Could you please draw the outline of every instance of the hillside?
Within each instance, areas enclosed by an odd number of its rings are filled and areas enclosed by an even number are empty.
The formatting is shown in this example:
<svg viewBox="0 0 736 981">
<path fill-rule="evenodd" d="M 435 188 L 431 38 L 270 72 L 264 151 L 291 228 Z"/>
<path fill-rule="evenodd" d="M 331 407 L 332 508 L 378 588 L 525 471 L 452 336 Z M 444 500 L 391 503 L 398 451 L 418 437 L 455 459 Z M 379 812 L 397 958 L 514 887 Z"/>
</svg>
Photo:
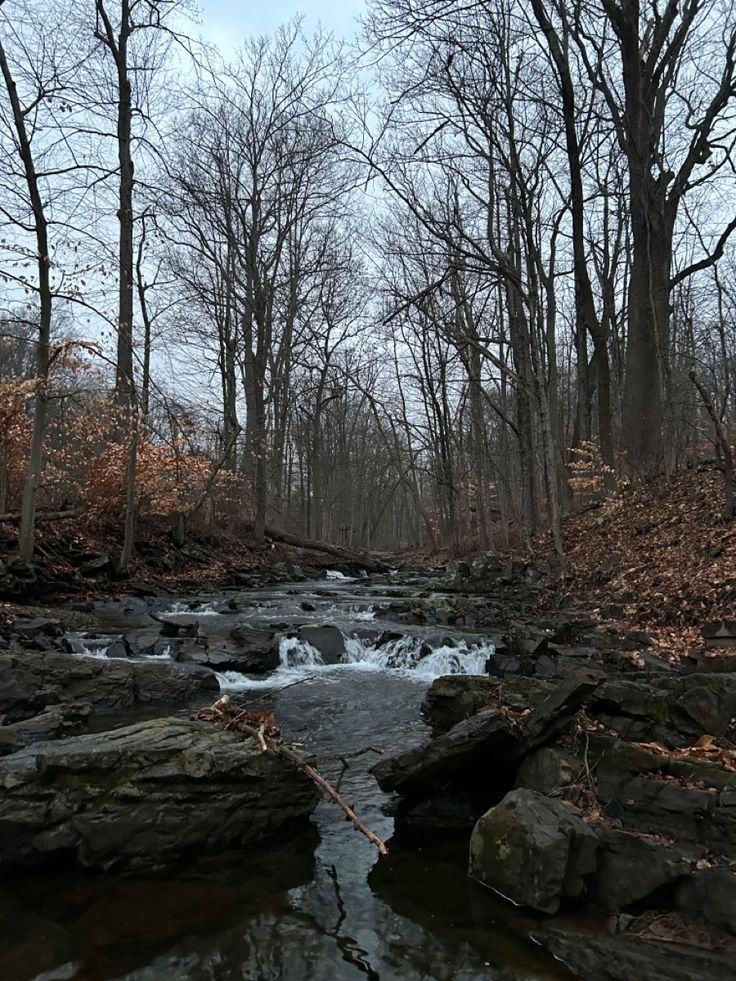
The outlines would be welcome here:
<svg viewBox="0 0 736 981">
<path fill-rule="evenodd" d="M 736 524 L 727 524 L 721 519 L 723 480 L 713 463 L 701 463 L 670 477 L 664 476 L 624 491 L 621 496 L 610 498 L 566 519 L 564 529 L 568 569 L 562 588 L 559 580 L 546 584 L 542 600 L 545 605 L 565 597 L 573 602 L 599 609 L 601 617 L 618 621 L 622 627 L 647 630 L 655 639 L 655 644 L 679 654 L 698 642 L 701 625 L 711 620 L 736 617 Z M 539 536 L 533 544 L 534 555 L 544 559 L 553 557 L 552 541 L 547 534 Z"/>
</svg>

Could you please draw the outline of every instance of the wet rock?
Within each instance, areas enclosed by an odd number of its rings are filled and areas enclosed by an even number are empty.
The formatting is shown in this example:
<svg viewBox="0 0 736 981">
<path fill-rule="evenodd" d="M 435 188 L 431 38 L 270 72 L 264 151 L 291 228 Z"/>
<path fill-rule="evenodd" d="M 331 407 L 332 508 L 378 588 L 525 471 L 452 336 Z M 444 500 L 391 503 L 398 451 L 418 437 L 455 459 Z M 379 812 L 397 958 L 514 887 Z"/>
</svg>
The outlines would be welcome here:
<svg viewBox="0 0 736 981">
<path fill-rule="evenodd" d="M 515 761 L 520 756 L 521 746 L 508 721 L 498 710 L 491 708 L 477 713 L 470 718 L 456 725 L 446 733 L 413 750 L 381 761 L 371 769 L 382 789 L 416 797 L 428 797 L 449 782 L 459 784 L 486 779 L 490 781 L 498 777 L 498 766 Z"/>
<path fill-rule="evenodd" d="M 625 739 L 637 742 L 662 741 L 673 747 L 687 745 L 704 733 L 716 736 L 725 734 L 732 718 L 736 715 L 736 675 L 720 675 L 693 674 L 685 676 L 662 676 L 657 678 L 656 685 L 637 679 L 615 678 L 600 687 L 591 703 L 591 713 L 607 727 L 615 730 Z"/>
<path fill-rule="evenodd" d="M 647 898 L 689 875 L 697 860 L 702 857 L 705 849 L 684 848 L 612 828 L 603 828 L 601 832 L 601 848 L 599 854 L 596 884 L 597 897 L 605 908 L 612 911 L 618 911 Z"/>
<path fill-rule="evenodd" d="M 724 951 L 686 946 L 684 942 L 676 943 L 641 939 L 624 933 L 614 937 L 597 934 L 583 929 L 548 927 L 534 932 L 533 937 L 572 971 L 576 977 L 598 981 L 693 981 L 725 981 L 733 976 L 734 950 Z"/>
<path fill-rule="evenodd" d="M 481 817 L 474 828 L 470 843 L 469 874 L 516 903 L 547 913 L 556 913 L 562 898 L 578 898 L 586 891 L 586 879 L 595 872 L 598 840 L 595 834 L 569 806 L 529 790 L 517 789 L 506 795 L 502 802 Z"/>
<path fill-rule="evenodd" d="M 678 909 L 688 915 L 700 918 L 731 933 L 736 935 L 736 873 L 731 869 L 722 866 L 694 871 L 679 887 L 676 894 L 676 904 Z"/>
<path fill-rule="evenodd" d="M 232 629 L 227 636 L 227 652 L 234 656 L 230 668 L 246 673 L 263 673 L 277 668 L 279 663 L 278 645 L 275 633 L 270 629 L 263 629 L 242 625 Z M 211 657 L 216 656 L 215 652 L 211 652 Z"/>
<path fill-rule="evenodd" d="M 306 625 L 299 628 L 297 633 L 300 639 L 311 645 L 318 650 L 325 664 L 335 664 L 340 662 L 345 652 L 345 639 L 342 633 L 338 628 L 331 625 Z"/>
<path fill-rule="evenodd" d="M 20 654 L 0 654 L 0 718 L 8 722 L 20 721 L 61 703 L 88 702 L 98 711 L 116 711 L 146 704 L 186 704 L 199 697 L 216 695 L 220 690 L 214 673 L 204 669 L 170 663 L 83 657 L 59 652 L 43 653 L 25 651 Z"/>
<path fill-rule="evenodd" d="M 458 723 L 470 717 L 495 702 L 499 693 L 499 685 L 495 680 L 478 676 L 452 675 L 438 678 L 431 685 L 422 706 L 422 716 L 430 726 L 434 736 L 446 732 Z"/>
<path fill-rule="evenodd" d="M 143 627 L 126 632 L 122 638 L 133 656 L 148 656 L 162 652 L 156 648 L 161 636 L 159 628 Z"/>
<path fill-rule="evenodd" d="M 36 744 L 0 760 L 0 864 L 34 865 L 56 857 L 70 857 L 86 867 L 135 869 L 161 867 L 186 855 L 212 852 L 260 841 L 308 817 L 320 797 L 316 786 L 283 758 L 260 751 L 255 742 L 209 725 L 178 719 L 159 719 L 100 734 L 88 734 L 54 742 Z"/>
</svg>

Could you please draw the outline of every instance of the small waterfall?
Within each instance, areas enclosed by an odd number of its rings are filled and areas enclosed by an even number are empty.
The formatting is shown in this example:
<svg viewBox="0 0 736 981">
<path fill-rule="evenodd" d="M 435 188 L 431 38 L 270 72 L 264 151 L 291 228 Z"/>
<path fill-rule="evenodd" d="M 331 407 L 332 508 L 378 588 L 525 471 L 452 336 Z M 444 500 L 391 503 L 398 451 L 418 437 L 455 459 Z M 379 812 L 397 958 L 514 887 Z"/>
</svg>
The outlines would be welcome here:
<svg viewBox="0 0 736 981">
<path fill-rule="evenodd" d="M 179 615 L 196 616 L 219 616 L 220 614 L 211 602 L 194 605 L 176 601 L 170 608 L 161 612 L 161 616 L 175 616 Z"/>
<path fill-rule="evenodd" d="M 378 645 L 357 637 L 346 638 L 346 653 L 344 660 L 348 663 L 362 663 L 371 664 L 382 670 L 409 670 L 418 677 L 431 680 L 442 675 L 451 674 L 477 675 L 486 673 L 485 666 L 487 659 L 494 651 L 494 645 L 484 640 L 469 646 L 466 640 L 460 640 L 456 646 L 443 645 L 434 648 L 422 637 L 407 634 Z"/>
<path fill-rule="evenodd" d="M 95 647 L 91 647 L 81 641 L 78 648 L 75 644 L 72 653 L 78 656 L 99 659 L 108 659 L 107 652 L 109 645 Z M 113 660 L 116 658 L 108 658 Z"/>
<path fill-rule="evenodd" d="M 300 667 L 313 667 L 325 664 L 319 651 L 311 644 L 297 637 L 281 637 L 279 648 L 280 668 L 289 669 Z"/>
</svg>

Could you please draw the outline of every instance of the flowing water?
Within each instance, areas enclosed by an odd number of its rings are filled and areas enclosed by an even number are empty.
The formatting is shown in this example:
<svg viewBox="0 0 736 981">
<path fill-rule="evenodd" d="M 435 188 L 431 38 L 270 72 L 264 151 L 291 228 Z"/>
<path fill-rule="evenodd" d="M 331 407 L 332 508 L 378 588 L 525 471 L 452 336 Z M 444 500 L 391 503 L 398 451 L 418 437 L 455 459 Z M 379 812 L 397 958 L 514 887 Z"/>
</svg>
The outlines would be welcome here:
<svg viewBox="0 0 736 981">
<path fill-rule="evenodd" d="M 284 842 L 237 852 L 149 878 L 73 873 L 19 875 L 2 883 L 0 898 L 3 925 L 13 924 L 12 935 L 0 941 L 0 981 L 129 979 L 133 981 L 223 981 L 227 979 L 306 981 L 450 979 L 552 979 L 572 977 L 528 938 L 535 925 L 465 876 L 466 840 L 430 843 L 392 841 L 392 818 L 385 812 L 390 797 L 380 792 L 368 769 L 376 757 L 369 753 L 351 760 L 340 789 L 368 826 L 389 842 L 390 854 L 383 859 L 330 802 L 320 803 L 312 819 L 312 829 Z M 235 701 L 272 707 L 288 739 L 315 754 L 347 753 L 372 745 L 390 753 L 416 745 L 427 735 L 418 711 L 431 679 L 445 673 L 481 673 L 494 639 L 475 632 L 392 623 L 386 607 L 397 598 L 391 587 L 332 575 L 325 582 L 191 599 L 158 607 L 169 616 L 219 617 L 228 623 L 280 625 L 279 667 L 268 679 L 221 672 L 220 685 Z M 107 656 L 104 639 L 75 637 L 79 656 Z M 292 635 L 297 624 L 336 626 L 311 640 Z M 122 607 L 103 610 L 108 632 L 117 619 L 123 626 Z M 322 768 L 327 778 L 337 779 L 340 765 L 326 762 Z M 442 600 L 435 595 L 423 599 L 430 606 Z"/>
</svg>

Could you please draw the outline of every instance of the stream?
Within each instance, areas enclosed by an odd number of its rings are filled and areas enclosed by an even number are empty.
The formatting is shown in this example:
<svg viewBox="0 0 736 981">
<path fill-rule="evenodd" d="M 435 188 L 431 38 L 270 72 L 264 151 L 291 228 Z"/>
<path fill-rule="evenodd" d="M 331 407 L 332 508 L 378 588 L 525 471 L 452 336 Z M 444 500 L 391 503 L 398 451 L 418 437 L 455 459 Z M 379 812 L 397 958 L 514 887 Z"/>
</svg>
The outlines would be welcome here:
<svg viewBox="0 0 736 981">
<path fill-rule="evenodd" d="M 232 979 L 302 981 L 350 981 L 354 979 L 464 981 L 483 978 L 549 981 L 573 976 L 529 939 L 538 920 L 520 913 L 465 875 L 467 840 L 447 838 L 431 842 L 391 840 L 390 796 L 382 793 L 368 770 L 378 757 L 369 753 L 351 760 L 340 789 L 367 826 L 388 842 L 390 854 L 383 859 L 328 800 L 318 804 L 310 829 L 284 842 L 210 858 L 148 878 L 75 872 L 19 873 L 5 879 L 0 895 L 3 925 L 0 952 L 9 974 L 0 981 L 108 981 L 163 981 Z M 388 580 L 349 579 L 334 571 L 326 579 L 263 589 L 149 601 L 149 607 L 165 617 L 225 618 L 230 625 L 273 625 L 281 635 L 278 669 L 261 679 L 228 671 L 218 674 L 221 687 L 235 702 L 270 706 L 287 739 L 309 753 L 328 755 L 376 746 L 388 754 L 414 746 L 427 736 L 419 708 L 432 679 L 446 673 L 481 673 L 494 639 L 468 627 L 409 625 L 391 618 L 390 606 L 408 593 Z M 128 629 L 131 619 L 145 615 L 145 601 L 124 602 L 100 604 L 99 621 L 103 632 Z M 105 645 L 81 635 L 76 638 L 81 656 L 106 657 Z M 337 780 L 341 765 L 326 761 L 320 769 L 329 780 Z M 131 717 L 107 718 L 105 726 L 129 724 Z M 425 594 L 422 603 L 441 604 L 441 594 Z"/>
</svg>

